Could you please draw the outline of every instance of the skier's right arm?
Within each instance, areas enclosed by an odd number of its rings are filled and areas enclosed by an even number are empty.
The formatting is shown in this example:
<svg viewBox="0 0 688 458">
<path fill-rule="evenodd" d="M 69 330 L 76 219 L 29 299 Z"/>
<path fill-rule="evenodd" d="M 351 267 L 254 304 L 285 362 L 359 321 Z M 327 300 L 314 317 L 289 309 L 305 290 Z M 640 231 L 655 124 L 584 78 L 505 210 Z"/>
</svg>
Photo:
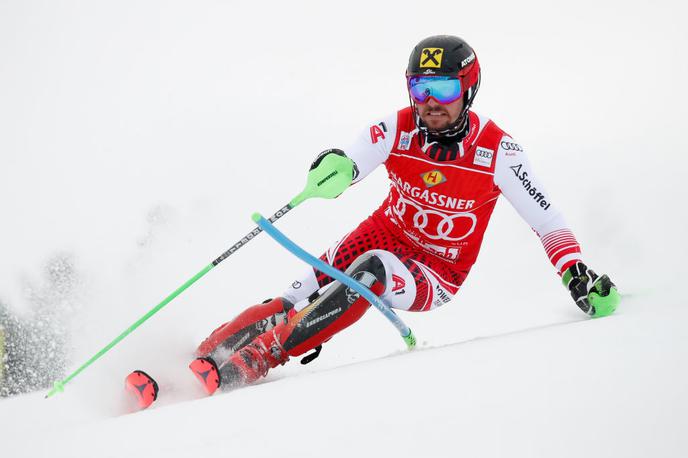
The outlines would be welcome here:
<svg viewBox="0 0 688 458">
<path fill-rule="evenodd" d="M 331 154 L 349 158 L 353 163 L 353 183 L 359 182 L 373 171 L 376 167 L 385 162 L 391 151 L 396 137 L 396 123 L 397 117 L 396 113 L 387 118 L 375 121 L 365 128 L 355 140 L 344 149 L 333 148 L 325 150 L 319 154 L 311 165 L 310 172 L 316 170 L 320 176 L 328 176 L 328 170 L 320 170 L 331 166 L 327 161 L 323 162 L 324 158 Z"/>
<path fill-rule="evenodd" d="M 573 299 L 580 309 L 589 315 L 595 317 L 606 316 L 614 312 L 620 301 L 620 297 L 614 284 L 607 275 L 598 276 L 593 270 L 588 268 L 582 261 L 579 245 L 563 216 L 550 201 L 549 195 L 544 189 L 541 182 L 533 172 L 524 149 L 509 136 L 503 136 L 497 152 L 494 179 L 501 192 L 509 201 L 540 238 L 552 264 L 556 267 Z"/>
</svg>

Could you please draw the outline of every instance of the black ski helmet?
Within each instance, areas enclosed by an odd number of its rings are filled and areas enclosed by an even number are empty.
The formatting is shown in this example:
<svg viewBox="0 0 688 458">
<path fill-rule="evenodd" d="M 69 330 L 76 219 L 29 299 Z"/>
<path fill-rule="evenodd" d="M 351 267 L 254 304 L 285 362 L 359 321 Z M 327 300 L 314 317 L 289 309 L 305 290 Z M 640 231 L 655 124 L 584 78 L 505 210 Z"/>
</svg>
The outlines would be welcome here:
<svg viewBox="0 0 688 458">
<path fill-rule="evenodd" d="M 463 99 L 464 105 L 463 109 L 455 123 L 444 131 L 436 134 L 444 134 L 453 135 L 465 125 L 466 114 L 473 102 L 480 85 L 480 66 L 474 50 L 461 38 L 449 35 L 439 35 L 426 38 L 419 42 L 411 53 L 406 72 L 407 81 L 410 76 L 452 76 L 460 79 L 462 89 L 464 93 Z M 416 117 L 416 123 L 419 128 L 427 132 L 427 128 L 422 125 L 415 109 L 415 103 L 411 101 Z"/>
</svg>

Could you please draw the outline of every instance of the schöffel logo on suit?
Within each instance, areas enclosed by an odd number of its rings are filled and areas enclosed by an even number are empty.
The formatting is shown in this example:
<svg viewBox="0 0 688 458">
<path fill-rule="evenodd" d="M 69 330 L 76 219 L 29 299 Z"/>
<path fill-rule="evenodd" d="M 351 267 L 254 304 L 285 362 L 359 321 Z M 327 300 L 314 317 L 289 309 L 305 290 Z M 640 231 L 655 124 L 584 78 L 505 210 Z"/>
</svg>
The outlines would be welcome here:
<svg viewBox="0 0 688 458">
<path fill-rule="evenodd" d="M 509 168 L 514 172 L 516 178 L 521 182 L 524 188 L 528 193 L 535 201 L 539 203 L 540 207 L 546 211 L 550 208 L 550 204 L 542 193 L 538 191 L 536 187 L 532 186 L 531 180 L 528 179 L 528 172 L 522 169 L 524 164 L 518 164 Z"/>
<path fill-rule="evenodd" d="M 480 147 L 478 147 L 475 152 L 473 164 L 485 167 L 489 167 L 491 166 L 494 154 L 494 150 L 489 149 Z"/>
</svg>

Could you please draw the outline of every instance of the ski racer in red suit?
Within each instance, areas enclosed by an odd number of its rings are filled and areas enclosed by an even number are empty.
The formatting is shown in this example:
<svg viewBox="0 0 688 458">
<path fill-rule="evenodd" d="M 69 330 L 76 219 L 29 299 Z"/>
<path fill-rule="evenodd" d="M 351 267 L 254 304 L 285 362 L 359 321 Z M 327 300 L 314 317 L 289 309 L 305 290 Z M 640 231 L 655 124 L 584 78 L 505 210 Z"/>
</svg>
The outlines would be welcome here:
<svg viewBox="0 0 688 458">
<path fill-rule="evenodd" d="M 547 255 L 580 309 L 594 318 L 611 314 L 619 303 L 619 294 L 607 275 L 598 276 L 583 263 L 578 242 L 530 166 L 523 147 L 488 118 L 469 110 L 480 86 L 480 67 L 475 52 L 464 40 L 453 36 L 435 36 L 424 39 L 412 50 L 406 73 L 411 106 L 371 123 L 349 148 L 324 150 L 310 168 L 319 168 L 323 157 L 336 154 L 353 166 L 354 184 L 383 163 L 391 180 L 390 192 L 378 210 L 331 247 L 321 258 L 365 284 L 392 308 L 409 311 L 427 311 L 449 302 L 461 287 L 477 257 L 488 222 L 499 195 L 503 195 L 540 237 Z M 310 350 L 316 349 L 301 362 L 317 357 L 322 343 L 360 318 L 370 306 L 365 299 L 327 276 L 310 268 L 279 297 L 251 307 L 213 332 L 197 349 L 198 358 L 189 366 L 211 395 L 218 387 L 231 388 L 252 382 L 267 374 L 268 370 Z"/>
</svg>

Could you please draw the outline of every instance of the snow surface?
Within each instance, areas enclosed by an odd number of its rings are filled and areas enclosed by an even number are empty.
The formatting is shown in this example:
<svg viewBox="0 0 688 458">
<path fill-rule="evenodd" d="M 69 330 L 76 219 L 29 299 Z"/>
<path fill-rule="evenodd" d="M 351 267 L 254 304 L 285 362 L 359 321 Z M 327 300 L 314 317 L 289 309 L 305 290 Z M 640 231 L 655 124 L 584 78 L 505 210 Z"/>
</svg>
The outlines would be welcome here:
<svg viewBox="0 0 688 458">
<path fill-rule="evenodd" d="M 216 326 L 250 304 L 280 293 L 302 264 L 265 237 L 258 238 L 198 283 L 67 386 L 65 393 L 44 401 L 45 390 L 0 400 L 0 453 L 3 457 L 158 456 L 349 456 L 678 457 L 688 456 L 687 315 L 681 281 L 686 253 L 686 190 L 680 185 L 688 165 L 683 128 L 688 113 L 685 8 L 679 1 L 476 2 L 296 2 L 3 0 L 0 6 L 0 301 L 47 338 L 32 357 L 45 361 L 68 359 L 70 372 L 252 228 L 251 212 L 272 213 L 300 190 L 309 161 L 323 148 L 344 145 L 370 120 L 406 105 L 403 74 L 410 49 L 420 38 L 437 33 L 460 34 L 477 49 L 484 80 L 475 105 L 523 144 L 583 246 L 585 259 L 595 270 L 609 273 L 625 296 L 616 316 L 590 321 L 574 307 L 535 237 L 504 200 L 498 204 L 479 259 L 463 289 L 451 303 L 432 313 L 402 315 L 421 341 L 419 352 L 406 353 L 393 328 L 375 310 L 326 345 L 320 358 L 306 367 L 294 362 L 274 370 L 263 384 L 204 399 L 186 366 L 194 347 Z M 386 194 L 386 175 L 380 170 L 335 201 L 310 201 L 280 221 L 280 229 L 317 254 L 377 207 Z M 153 410 L 128 415 L 123 398 L 123 377 L 140 367 L 159 379 L 163 391 Z M 67 328 L 70 343 L 53 348 L 49 344 Z M 56 279 L 49 266 L 69 265 Z"/>
</svg>

